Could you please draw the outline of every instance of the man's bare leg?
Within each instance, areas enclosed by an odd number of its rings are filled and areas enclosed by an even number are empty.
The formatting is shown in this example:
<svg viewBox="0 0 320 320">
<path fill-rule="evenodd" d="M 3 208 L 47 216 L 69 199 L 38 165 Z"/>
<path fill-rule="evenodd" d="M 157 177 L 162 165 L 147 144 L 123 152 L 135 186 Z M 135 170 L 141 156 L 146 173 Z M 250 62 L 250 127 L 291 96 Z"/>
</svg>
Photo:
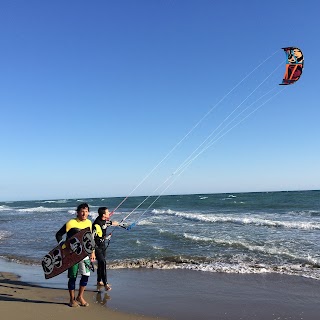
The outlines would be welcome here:
<svg viewBox="0 0 320 320">
<path fill-rule="evenodd" d="M 82 306 L 89 306 L 89 305 L 84 299 L 84 292 L 86 287 L 84 286 L 80 286 L 79 289 L 78 295 L 76 299 L 80 304 Z"/>
<path fill-rule="evenodd" d="M 68 304 L 72 307 L 74 307 L 78 306 L 78 304 L 76 300 L 75 299 L 75 291 L 73 290 L 69 290 L 70 299 L 70 303 Z"/>
</svg>

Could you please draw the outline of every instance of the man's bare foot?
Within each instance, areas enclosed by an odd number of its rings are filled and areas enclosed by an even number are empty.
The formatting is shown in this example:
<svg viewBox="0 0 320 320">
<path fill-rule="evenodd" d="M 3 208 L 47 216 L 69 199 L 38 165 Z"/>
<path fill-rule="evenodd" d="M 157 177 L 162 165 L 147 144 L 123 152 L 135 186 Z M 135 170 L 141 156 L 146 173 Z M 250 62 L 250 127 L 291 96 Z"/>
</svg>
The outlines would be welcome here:
<svg viewBox="0 0 320 320">
<path fill-rule="evenodd" d="M 69 304 L 70 307 L 79 307 L 79 305 L 77 301 L 75 300 L 71 300 Z"/>
<path fill-rule="evenodd" d="M 80 306 L 84 307 L 88 307 L 89 305 L 90 304 L 83 299 L 84 298 L 77 297 L 76 301 L 79 302 Z"/>
<path fill-rule="evenodd" d="M 105 285 L 105 290 L 108 291 L 112 290 L 111 286 L 108 284 Z"/>
</svg>

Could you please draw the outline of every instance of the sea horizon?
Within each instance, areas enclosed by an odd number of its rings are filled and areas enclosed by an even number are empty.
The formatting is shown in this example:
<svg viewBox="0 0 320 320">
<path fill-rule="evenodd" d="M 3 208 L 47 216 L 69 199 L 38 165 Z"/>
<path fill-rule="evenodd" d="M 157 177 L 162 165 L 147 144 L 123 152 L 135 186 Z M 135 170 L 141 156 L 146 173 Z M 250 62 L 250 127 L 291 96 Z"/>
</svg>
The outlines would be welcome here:
<svg viewBox="0 0 320 320">
<path fill-rule="evenodd" d="M 3 203 L 19 202 L 34 201 L 47 201 L 70 200 L 74 200 L 76 199 L 80 201 L 84 199 L 121 199 L 121 201 L 126 198 L 153 197 L 175 196 L 194 195 L 208 195 L 231 194 L 264 193 L 300 192 L 316 191 L 320 191 L 320 189 L 287 189 L 285 190 L 271 190 L 249 191 L 231 191 L 211 192 L 179 193 L 157 194 L 149 195 L 145 194 L 137 195 L 123 196 L 125 195 L 105 196 L 94 196 L 90 197 L 86 196 L 75 196 L 70 198 L 68 197 L 50 197 L 23 199 L 18 199 L 0 200 L 0 204 Z"/>
</svg>

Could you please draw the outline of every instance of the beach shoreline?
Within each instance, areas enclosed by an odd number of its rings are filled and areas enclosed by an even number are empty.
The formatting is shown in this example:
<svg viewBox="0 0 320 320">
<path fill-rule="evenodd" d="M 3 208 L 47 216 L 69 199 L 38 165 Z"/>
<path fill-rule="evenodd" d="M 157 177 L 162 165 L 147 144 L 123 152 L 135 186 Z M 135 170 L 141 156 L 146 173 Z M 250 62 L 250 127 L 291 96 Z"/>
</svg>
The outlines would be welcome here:
<svg viewBox="0 0 320 320">
<path fill-rule="evenodd" d="M 95 303 L 89 299 L 90 305 L 87 307 L 80 307 L 72 308 L 68 306 L 67 297 L 67 290 L 41 287 L 20 281 L 18 276 L 14 274 L 5 272 L 0 272 L 0 300 L 1 316 L 5 319 L 22 319 L 26 320 L 41 319 L 54 319 L 67 320 L 74 319 L 83 320 L 89 317 L 99 317 L 103 316 L 117 320 L 148 320 L 159 319 L 141 315 L 131 314 L 106 308 L 97 301 Z M 90 294 L 86 295 L 89 298 Z"/>
<path fill-rule="evenodd" d="M 39 281 L 34 275 L 42 271 L 33 265 L 32 270 L 36 271 L 32 277 L 27 266 L 1 260 L 0 265 L 1 274 L 0 291 L 0 300 L 1 308 L 9 315 L 23 315 L 27 304 L 36 313 L 44 316 L 47 309 L 59 313 L 59 319 L 70 318 L 70 314 L 82 317 L 89 311 L 95 313 L 100 316 L 106 312 L 114 319 L 161 319 L 190 320 L 198 318 L 207 319 L 240 320 L 257 319 L 261 320 L 280 319 L 315 320 L 319 318 L 320 308 L 318 303 L 320 296 L 319 281 L 300 277 L 276 274 L 232 274 L 201 272 L 186 270 L 122 269 L 108 271 L 114 289 L 106 295 L 97 292 L 94 285 L 95 279 L 95 274 L 91 275 L 85 296 L 90 305 L 88 308 L 71 308 L 67 306 L 68 300 L 68 293 L 66 289 L 66 274 L 62 276 L 56 283 L 46 283 L 44 279 Z M 21 278 L 14 278 L 10 270 L 19 275 L 25 273 Z"/>
</svg>

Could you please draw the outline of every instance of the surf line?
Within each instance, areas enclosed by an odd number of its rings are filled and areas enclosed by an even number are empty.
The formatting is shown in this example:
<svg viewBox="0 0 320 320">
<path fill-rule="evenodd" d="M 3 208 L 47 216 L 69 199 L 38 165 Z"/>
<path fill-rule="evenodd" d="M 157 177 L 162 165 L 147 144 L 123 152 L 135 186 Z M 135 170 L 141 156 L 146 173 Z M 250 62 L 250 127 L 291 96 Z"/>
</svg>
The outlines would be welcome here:
<svg viewBox="0 0 320 320">
<path fill-rule="evenodd" d="M 131 229 L 141 218 L 145 213 L 163 194 L 177 179 L 196 158 L 234 128 L 259 109 L 274 97 L 281 92 L 278 92 L 248 115 L 238 122 L 222 135 L 222 132 L 244 112 L 268 94 L 276 88 L 274 88 L 264 94 L 245 109 L 242 111 L 219 131 L 213 138 L 212 137 L 215 132 L 231 117 L 252 94 L 258 90 L 258 88 L 284 63 L 282 62 L 249 94 L 219 125 L 191 154 L 161 185 L 154 190 L 153 194 L 157 191 L 174 176 L 176 177 L 160 194 L 142 214 L 138 218 L 135 222 L 130 225 L 127 229 Z M 237 88 L 251 75 L 276 54 L 280 50 L 277 50 L 262 62 L 243 78 L 226 94 L 191 128 L 188 132 L 165 156 L 140 182 L 119 204 L 111 213 L 112 215 L 143 183 L 177 148 L 212 112 L 219 105 Z M 143 204 L 147 200 L 152 196 L 148 195 L 145 199 L 120 221 L 120 225 Z M 191 157 L 211 138 L 212 138 L 195 157 Z M 180 175 L 177 175 L 178 171 Z"/>
</svg>

